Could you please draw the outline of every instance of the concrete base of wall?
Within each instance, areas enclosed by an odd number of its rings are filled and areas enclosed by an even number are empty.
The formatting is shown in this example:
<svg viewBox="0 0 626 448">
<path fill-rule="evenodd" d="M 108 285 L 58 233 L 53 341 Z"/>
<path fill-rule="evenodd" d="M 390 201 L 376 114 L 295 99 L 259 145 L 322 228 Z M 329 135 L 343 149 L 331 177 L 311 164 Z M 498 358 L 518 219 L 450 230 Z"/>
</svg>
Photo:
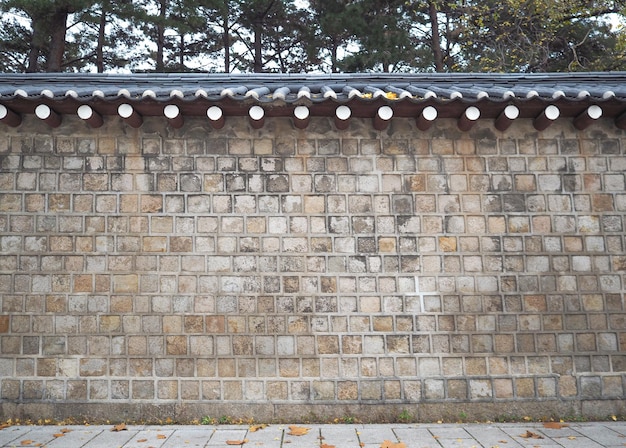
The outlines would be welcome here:
<svg viewBox="0 0 626 448">
<path fill-rule="evenodd" d="M 131 403 L 0 403 L 0 421 L 11 419 L 30 420 L 51 419 L 55 421 L 72 420 L 78 422 L 102 423 L 129 422 L 152 424 L 171 422 L 184 424 L 199 422 L 206 416 L 216 420 L 227 417 L 230 422 L 247 421 L 274 423 L 284 422 L 299 423 L 359 422 L 368 423 L 399 422 L 411 422 L 506 421 L 526 419 L 543 420 L 551 418 L 601 420 L 613 415 L 626 415 L 626 399 L 611 400 L 551 401 L 516 401 L 492 403 L 461 402 L 451 403 L 346 404 L 278 403 L 171 403 L 167 404 Z"/>
</svg>

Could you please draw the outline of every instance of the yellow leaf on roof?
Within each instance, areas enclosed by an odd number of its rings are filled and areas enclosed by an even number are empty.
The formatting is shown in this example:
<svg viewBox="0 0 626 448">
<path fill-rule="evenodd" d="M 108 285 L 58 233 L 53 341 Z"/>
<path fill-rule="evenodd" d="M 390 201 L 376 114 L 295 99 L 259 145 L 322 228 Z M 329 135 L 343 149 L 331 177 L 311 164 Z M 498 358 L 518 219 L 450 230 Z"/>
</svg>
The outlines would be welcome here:
<svg viewBox="0 0 626 448">
<path fill-rule="evenodd" d="M 392 92 L 386 92 L 386 95 L 387 99 L 397 99 L 398 97 L 398 95 L 396 93 Z"/>
</svg>

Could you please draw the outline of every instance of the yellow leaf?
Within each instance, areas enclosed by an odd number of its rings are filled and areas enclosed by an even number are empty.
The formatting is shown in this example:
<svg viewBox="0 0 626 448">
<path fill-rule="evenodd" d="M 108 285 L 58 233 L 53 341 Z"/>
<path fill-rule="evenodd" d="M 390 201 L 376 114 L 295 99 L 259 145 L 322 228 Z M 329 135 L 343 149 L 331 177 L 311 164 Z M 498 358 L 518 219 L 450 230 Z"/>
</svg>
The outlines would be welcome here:
<svg viewBox="0 0 626 448">
<path fill-rule="evenodd" d="M 248 439 L 244 439 L 242 440 L 227 440 L 226 443 L 228 445 L 242 445 L 248 442 Z"/>
<path fill-rule="evenodd" d="M 60 433 L 56 433 L 52 435 L 54 436 L 52 437 L 57 438 L 62 437 L 66 434 Z"/>
<path fill-rule="evenodd" d="M 365 93 L 361 95 L 363 99 L 364 98 L 372 98 L 372 94 L 370 93 Z"/>
<path fill-rule="evenodd" d="M 257 425 L 254 425 L 250 426 L 249 431 L 251 432 L 255 432 L 261 429 L 263 429 L 268 426 L 265 424 L 261 424 Z"/>
<path fill-rule="evenodd" d="M 571 440 L 576 440 L 576 437 L 574 436 L 569 436 L 568 439 Z"/>
<path fill-rule="evenodd" d="M 111 431 L 116 432 L 123 431 L 127 429 L 125 423 L 120 423 L 122 424 L 115 425 L 111 430 Z"/>
<path fill-rule="evenodd" d="M 380 448 L 406 448 L 406 444 L 402 442 L 395 443 L 387 440 L 386 440 L 381 444 Z"/>
<path fill-rule="evenodd" d="M 59 431 L 64 434 L 71 432 L 71 431 L 73 431 L 67 428 L 64 428 Z"/>
<path fill-rule="evenodd" d="M 307 434 L 310 429 L 310 428 L 299 427 L 294 425 L 290 426 L 289 425 L 290 432 L 288 433 L 289 435 L 300 436 Z"/>
<path fill-rule="evenodd" d="M 544 425 L 545 428 L 552 429 L 560 429 L 564 427 L 568 427 L 569 425 L 558 422 L 545 422 Z"/>
<path fill-rule="evenodd" d="M 319 447 L 322 448 L 335 448 L 335 446 L 333 445 L 323 444 Z"/>
<path fill-rule="evenodd" d="M 611 418 L 613 421 L 617 421 L 617 417 L 614 415 L 612 415 Z"/>
<path fill-rule="evenodd" d="M 524 438 L 543 439 L 543 436 L 540 435 L 527 430 L 525 434 L 520 435 L 520 437 Z"/>
<path fill-rule="evenodd" d="M 157 437 L 157 439 L 165 439 L 168 437 L 162 434 L 158 434 Z"/>
<path fill-rule="evenodd" d="M 147 441 L 148 440 L 144 438 L 143 439 L 139 439 L 136 441 L 142 443 Z"/>
<path fill-rule="evenodd" d="M 33 442 L 33 440 L 30 440 L 29 439 L 21 441 L 21 445 L 25 446 L 26 445 L 31 445 Z"/>
<path fill-rule="evenodd" d="M 392 92 L 386 92 L 386 98 L 389 99 L 397 99 L 398 97 L 398 95 L 396 93 Z"/>
</svg>

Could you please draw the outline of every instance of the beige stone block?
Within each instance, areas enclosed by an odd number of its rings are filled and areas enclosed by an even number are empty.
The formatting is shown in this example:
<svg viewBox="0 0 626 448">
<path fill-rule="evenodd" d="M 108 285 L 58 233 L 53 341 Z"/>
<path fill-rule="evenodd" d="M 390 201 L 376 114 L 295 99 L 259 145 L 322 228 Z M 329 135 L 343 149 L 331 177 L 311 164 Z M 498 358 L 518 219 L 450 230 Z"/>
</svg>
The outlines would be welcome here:
<svg viewBox="0 0 626 448">
<path fill-rule="evenodd" d="M 280 377 L 287 377 L 296 378 L 300 376 L 300 372 L 299 363 L 298 359 L 286 358 L 280 358 L 278 363 L 279 373 Z"/>
<path fill-rule="evenodd" d="M 157 213 L 163 211 L 163 196 L 159 195 L 149 195 L 145 194 L 140 196 L 140 211 L 143 213 Z"/>
<path fill-rule="evenodd" d="M 323 354 L 339 354 L 339 340 L 338 336 L 317 336 L 317 349 L 318 353 Z"/>
<path fill-rule="evenodd" d="M 114 332 L 118 332 L 122 330 L 121 321 L 121 316 L 117 315 L 104 315 L 99 317 L 100 323 L 99 328 L 100 332 L 106 332 L 104 333 Z"/>
<path fill-rule="evenodd" d="M 176 336 L 172 335 L 166 337 L 166 353 L 169 355 L 187 355 L 187 338 L 184 336 Z"/>
<path fill-rule="evenodd" d="M 89 358 L 84 358 L 80 359 L 79 367 L 79 371 L 81 376 L 104 376 L 107 372 L 107 363 L 106 359 L 100 358 L 91 357 Z"/>
<path fill-rule="evenodd" d="M 488 225 L 487 227 L 489 232 L 494 234 L 505 233 L 507 229 L 506 224 L 506 219 L 502 216 L 488 216 Z"/>
<path fill-rule="evenodd" d="M 89 191 L 107 191 L 109 187 L 109 176 L 106 174 L 87 173 L 83 175 L 83 186 L 84 190 Z"/>
<path fill-rule="evenodd" d="M 142 247 L 143 251 L 148 252 L 165 252 L 167 248 L 167 237 L 163 236 L 164 237 L 143 237 L 142 242 Z"/>
<path fill-rule="evenodd" d="M 533 378 L 514 378 L 515 384 L 516 396 L 519 398 L 530 398 L 535 397 L 535 384 Z"/>
<path fill-rule="evenodd" d="M 506 378 L 495 378 L 494 381 L 494 386 L 495 398 L 500 399 L 510 399 L 514 397 L 513 388 L 513 380 Z"/>
<path fill-rule="evenodd" d="M 304 197 L 304 213 L 325 213 L 325 197 L 321 195 L 317 196 L 308 195 Z"/>
<path fill-rule="evenodd" d="M 127 274 L 125 275 L 113 275 L 113 292 L 138 292 L 138 276 L 134 274 Z"/>
<path fill-rule="evenodd" d="M 171 400 L 178 399 L 178 381 L 174 380 L 158 380 L 157 383 L 157 398 L 164 400 Z"/>
</svg>

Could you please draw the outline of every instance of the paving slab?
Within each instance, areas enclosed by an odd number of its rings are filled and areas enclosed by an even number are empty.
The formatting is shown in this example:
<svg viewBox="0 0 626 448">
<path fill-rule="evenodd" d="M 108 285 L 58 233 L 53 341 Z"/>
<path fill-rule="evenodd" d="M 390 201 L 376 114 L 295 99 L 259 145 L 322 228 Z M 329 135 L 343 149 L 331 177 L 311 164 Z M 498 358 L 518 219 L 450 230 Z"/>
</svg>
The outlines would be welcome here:
<svg viewBox="0 0 626 448">
<path fill-rule="evenodd" d="M 325 444 L 339 448 L 346 447 L 359 447 L 359 437 L 357 433 L 359 432 L 359 427 L 352 425 L 326 425 L 320 427 L 321 437 L 322 437 L 321 442 Z"/>
<path fill-rule="evenodd" d="M 357 434 L 362 447 L 365 448 L 370 448 L 379 447 L 386 440 L 397 443 L 398 439 L 393 430 L 393 425 L 364 425 L 358 429 Z"/>
<path fill-rule="evenodd" d="M 298 425 L 284 425 L 284 430 L 283 443 L 281 447 L 301 448 L 320 447 L 320 425 L 296 424 Z M 309 430 L 307 433 L 299 436 L 292 434 L 291 426 L 299 428 L 308 428 Z"/>
<path fill-rule="evenodd" d="M 111 431 L 114 425 L 90 426 L 14 426 L 0 430 L 0 448 L 31 447 L 45 446 L 51 448 L 233 448 L 227 442 L 248 440 L 242 448 L 319 448 L 324 444 L 338 448 L 380 448 L 385 439 L 393 443 L 402 442 L 409 448 L 624 448 L 626 444 L 626 422 L 606 422 L 572 423 L 560 428 L 545 427 L 542 423 L 451 424 L 321 425 L 298 424 L 293 426 L 308 428 L 308 432 L 300 436 L 290 434 L 289 425 L 269 425 L 257 431 L 251 431 L 249 426 L 243 425 L 187 426 L 167 425 L 163 426 L 129 425 L 122 431 Z M 542 438 L 524 438 L 528 432 L 536 434 Z"/>
<path fill-rule="evenodd" d="M 208 440 L 207 447 L 231 447 L 233 446 L 228 444 L 228 441 L 241 441 L 245 439 L 248 429 L 246 426 L 242 426 L 238 428 L 217 428 L 217 429 Z"/>
<path fill-rule="evenodd" d="M 281 448 L 283 439 L 284 427 L 279 425 L 269 425 L 263 428 L 253 431 L 249 429 L 245 437 L 249 441 L 247 445 L 249 447 L 278 448 Z"/>
<path fill-rule="evenodd" d="M 0 431 L 0 446 L 6 446 L 17 440 L 22 438 L 28 433 L 38 428 L 27 426 L 12 426 Z"/>
<path fill-rule="evenodd" d="M 626 432 L 624 428 L 609 426 L 591 425 L 581 426 L 579 430 L 582 434 L 595 442 L 601 446 L 608 447 L 624 447 L 626 443 Z"/>
<path fill-rule="evenodd" d="M 189 427 L 178 428 L 171 434 L 163 444 L 161 448 L 179 448 L 183 447 L 194 448 L 204 448 L 216 429 L 213 427 L 196 427 L 187 428 Z"/>
<path fill-rule="evenodd" d="M 46 444 L 46 448 L 64 448 L 68 446 L 82 446 L 87 444 L 101 432 L 101 429 L 82 426 L 63 426 L 57 428 L 53 434 L 57 437 Z"/>
<path fill-rule="evenodd" d="M 500 446 L 508 448 L 520 448 L 525 446 L 519 443 L 499 427 L 491 425 L 472 424 L 464 426 L 465 430 L 480 444 L 479 446 L 491 447 Z"/>
<path fill-rule="evenodd" d="M 428 428 L 424 427 L 409 425 L 404 425 L 399 427 L 394 426 L 392 429 L 398 440 L 406 444 L 407 448 L 440 448 L 438 441 L 434 438 L 432 433 Z"/>
</svg>

